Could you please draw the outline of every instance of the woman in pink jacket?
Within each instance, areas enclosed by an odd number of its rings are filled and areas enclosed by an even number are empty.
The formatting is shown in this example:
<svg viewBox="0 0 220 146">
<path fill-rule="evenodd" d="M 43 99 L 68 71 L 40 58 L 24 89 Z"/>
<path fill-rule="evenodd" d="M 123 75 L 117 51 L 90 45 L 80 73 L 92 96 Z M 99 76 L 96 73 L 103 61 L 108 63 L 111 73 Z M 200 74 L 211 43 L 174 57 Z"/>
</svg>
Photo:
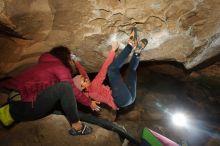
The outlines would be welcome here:
<svg viewBox="0 0 220 146">
<path fill-rule="evenodd" d="M 9 126 L 11 124 L 15 121 L 22 121 L 38 119 L 47 115 L 51 113 L 54 109 L 57 104 L 59 104 L 64 112 L 67 118 L 71 125 L 71 129 L 68 131 L 72 135 L 79 135 L 88 134 L 92 132 L 91 128 L 80 122 L 78 113 L 76 100 L 87 106 L 89 106 L 93 109 L 97 109 L 96 101 L 92 101 L 81 92 L 73 83 L 71 74 L 72 72 L 70 54 L 70 50 L 63 46 L 53 48 L 50 52 L 45 53 L 41 55 L 37 64 L 24 71 L 15 77 L 2 83 L 1 86 L 12 90 L 18 92 L 21 97 L 21 101 L 13 101 L 7 104 L 0 108 L 0 120 L 5 126 Z"/>
<path fill-rule="evenodd" d="M 109 54 L 96 77 L 91 81 L 90 81 L 85 69 L 78 61 L 74 61 L 75 64 L 81 75 L 76 76 L 73 80 L 75 84 L 79 89 L 83 91 L 85 95 L 97 101 L 105 103 L 111 107 L 115 110 L 121 107 L 125 107 L 131 104 L 135 101 L 136 95 L 136 81 L 137 79 L 136 70 L 138 66 L 141 52 L 146 46 L 148 42 L 147 39 L 143 39 L 137 44 L 137 34 L 136 29 L 133 29 L 130 35 L 130 38 L 127 45 L 119 55 L 114 59 L 115 55 L 115 51 L 116 51 L 118 47 L 117 43 L 112 43 L 112 49 Z M 120 70 L 126 60 L 134 47 L 136 48 L 133 54 L 128 68 L 124 79 L 121 75 Z M 110 86 L 107 86 L 103 84 L 105 78 L 108 73 L 109 82 Z"/>
</svg>

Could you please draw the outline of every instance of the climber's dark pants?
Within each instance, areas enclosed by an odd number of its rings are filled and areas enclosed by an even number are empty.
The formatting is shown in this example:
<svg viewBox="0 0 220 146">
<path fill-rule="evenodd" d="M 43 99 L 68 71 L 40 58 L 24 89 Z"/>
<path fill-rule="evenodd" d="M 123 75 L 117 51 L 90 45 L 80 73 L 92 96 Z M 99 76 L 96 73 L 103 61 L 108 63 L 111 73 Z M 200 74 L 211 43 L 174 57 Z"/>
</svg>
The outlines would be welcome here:
<svg viewBox="0 0 220 146">
<path fill-rule="evenodd" d="M 139 62 L 139 55 L 133 53 L 130 63 L 125 76 L 123 80 L 123 77 L 121 75 L 120 70 L 123 65 L 128 57 L 132 50 L 132 46 L 128 44 L 123 50 L 117 57 L 110 66 L 108 70 L 108 75 L 110 86 L 112 90 L 112 94 L 114 98 L 115 103 L 119 106 L 117 107 L 125 107 L 131 104 L 135 101 L 136 95 L 136 89 L 137 75 L 136 70 L 138 66 Z"/>
<path fill-rule="evenodd" d="M 79 117 L 78 113 L 76 100 L 73 92 L 71 84 L 68 82 L 60 82 L 44 90 L 38 95 L 36 100 L 33 104 L 29 102 L 15 101 L 13 101 L 9 104 L 10 108 L 10 112 L 12 117 L 15 121 L 24 121 L 38 119 L 48 115 L 48 114 L 52 113 L 56 106 L 60 105 L 70 123 L 74 123 L 78 121 L 79 121 Z"/>
</svg>

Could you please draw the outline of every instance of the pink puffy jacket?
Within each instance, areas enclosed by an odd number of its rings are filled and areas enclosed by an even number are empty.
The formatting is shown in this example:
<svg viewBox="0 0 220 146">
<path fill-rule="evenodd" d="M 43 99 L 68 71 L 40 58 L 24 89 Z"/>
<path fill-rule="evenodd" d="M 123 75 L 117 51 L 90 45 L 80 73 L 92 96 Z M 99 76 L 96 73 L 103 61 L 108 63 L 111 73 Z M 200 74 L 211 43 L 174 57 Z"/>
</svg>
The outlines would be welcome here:
<svg viewBox="0 0 220 146">
<path fill-rule="evenodd" d="M 65 67 L 59 59 L 52 55 L 48 53 L 45 53 L 41 55 L 37 64 L 31 67 L 13 78 L 8 80 L 1 85 L 2 86 L 6 88 L 15 90 L 19 92 L 23 101 L 26 102 L 32 102 L 32 103 L 36 100 L 38 93 L 50 86 L 54 85 L 56 83 L 63 81 L 67 81 L 72 85 L 74 94 L 75 94 L 76 98 L 76 100 L 85 105 L 88 106 L 91 104 L 91 100 L 86 96 L 78 89 L 76 88 L 74 84 L 70 73 L 67 67 Z"/>
</svg>

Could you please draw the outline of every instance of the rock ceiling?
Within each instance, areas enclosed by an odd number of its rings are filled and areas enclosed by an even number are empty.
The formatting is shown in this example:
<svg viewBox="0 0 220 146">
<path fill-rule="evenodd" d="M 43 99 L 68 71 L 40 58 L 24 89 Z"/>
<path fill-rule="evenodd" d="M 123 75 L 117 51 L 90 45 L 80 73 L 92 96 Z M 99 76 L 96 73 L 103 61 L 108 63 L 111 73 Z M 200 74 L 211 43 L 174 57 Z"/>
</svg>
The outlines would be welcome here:
<svg viewBox="0 0 220 146">
<path fill-rule="evenodd" d="M 0 74 L 2 75 L 10 72 L 16 69 L 35 63 L 41 53 L 49 50 L 53 47 L 59 45 L 64 45 L 70 48 L 76 55 L 80 57 L 83 63 L 89 71 L 98 71 L 108 52 L 112 39 L 116 39 L 123 43 L 127 39 L 131 27 L 135 26 L 139 29 L 140 38 L 146 37 L 149 41 L 149 44 L 144 51 L 140 60 L 171 60 L 183 63 L 186 68 L 190 69 L 210 58 L 220 54 L 220 0 L 104 0 L 78 0 L 80 1 L 67 0 L 0 0 L 0 42 L 1 46 L 0 63 Z"/>
</svg>

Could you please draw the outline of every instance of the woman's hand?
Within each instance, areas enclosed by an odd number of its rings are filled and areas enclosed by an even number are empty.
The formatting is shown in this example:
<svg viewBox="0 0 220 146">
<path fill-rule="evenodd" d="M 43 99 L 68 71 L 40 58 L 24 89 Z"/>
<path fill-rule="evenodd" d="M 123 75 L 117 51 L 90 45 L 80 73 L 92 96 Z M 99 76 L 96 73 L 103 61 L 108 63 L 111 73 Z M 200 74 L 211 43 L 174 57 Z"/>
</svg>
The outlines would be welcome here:
<svg viewBox="0 0 220 146">
<path fill-rule="evenodd" d="M 80 60 L 81 59 L 74 54 L 72 53 L 71 52 L 70 57 L 73 62 L 79 62 Z"/>
<path fill-rule="evenodd" d="M 100 102 L 92 100 L 91 103 L 90 108 L 94 111 L 100 111 L 101 107 L 96 104 L 100 104 Z"/>
<path fill-rule="evenodd" d="M 112 51 L 116 51 L 118 49 L 119 45 L 117 41 L 113 41 L 112 44 Z"/>
</svg>

